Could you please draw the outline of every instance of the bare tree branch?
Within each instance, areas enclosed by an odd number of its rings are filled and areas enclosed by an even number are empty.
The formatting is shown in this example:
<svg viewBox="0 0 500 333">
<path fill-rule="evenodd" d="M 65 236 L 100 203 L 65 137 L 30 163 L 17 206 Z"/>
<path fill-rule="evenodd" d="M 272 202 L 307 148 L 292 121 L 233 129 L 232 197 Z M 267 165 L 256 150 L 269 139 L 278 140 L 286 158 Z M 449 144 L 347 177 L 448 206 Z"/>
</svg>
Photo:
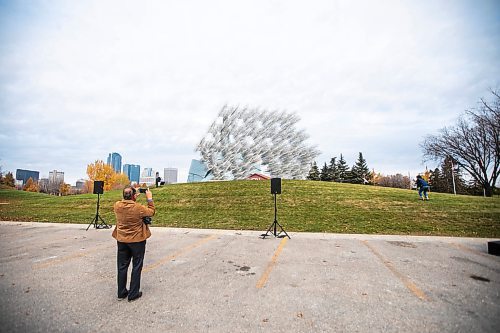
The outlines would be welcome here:
<svg viewBox="0 0 500 333">
<path fill-rule="evenodd" d="M 427 136 L 421 146 L 424 154 L 424 158 L 441 161 L 448 157 L 453 158 L 459 166 L 465 170 L 479 183 L 484 187 L 486 195 L 491 196 L 496 184 L 500 171 L 500 94 L 492 90 L 494 100 L 491 104 L 481 98 L 481 107 L 477 110 L 467 110 L 464 116 L 460 117 L 455 127 L 446 127 L 441 130 L 439 135 L 433 135 Z"/>
</svg>

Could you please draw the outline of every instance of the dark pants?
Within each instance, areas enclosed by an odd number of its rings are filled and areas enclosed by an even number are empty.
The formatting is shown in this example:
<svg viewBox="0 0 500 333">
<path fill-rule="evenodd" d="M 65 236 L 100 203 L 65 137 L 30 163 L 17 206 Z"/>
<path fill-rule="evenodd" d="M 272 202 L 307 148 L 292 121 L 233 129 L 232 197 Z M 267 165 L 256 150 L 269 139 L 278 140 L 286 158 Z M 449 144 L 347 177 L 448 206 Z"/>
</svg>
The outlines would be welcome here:
<svg viewBox="0 0 500 333">
<path fill-rule="evenodd" d="M 419 190 L 419 195 L 422 199 L 422 194 L 424 194 L 425 198 L 428 198 L 428 192 L 430 188 L 429 186 L 421 186 Z"/>
<path fill-rule="evenodd" d="M 126 287 L 127 283 L 127 275 L 128 269 L 131 259 L 133 259 L 133 264 L 131 276 L 130 287 L 128 294 L 128 299 L 133 299 L 137 297 L 140 290 L 140 283 L 146 244 L 146 240 L 141 242 L 131 243 L 125 243 L 117 241 L 118 250 L 117 255 L 118 281 L 118 297 L 122 298 L 127 295 L 127 291 Z"/>
</svg>

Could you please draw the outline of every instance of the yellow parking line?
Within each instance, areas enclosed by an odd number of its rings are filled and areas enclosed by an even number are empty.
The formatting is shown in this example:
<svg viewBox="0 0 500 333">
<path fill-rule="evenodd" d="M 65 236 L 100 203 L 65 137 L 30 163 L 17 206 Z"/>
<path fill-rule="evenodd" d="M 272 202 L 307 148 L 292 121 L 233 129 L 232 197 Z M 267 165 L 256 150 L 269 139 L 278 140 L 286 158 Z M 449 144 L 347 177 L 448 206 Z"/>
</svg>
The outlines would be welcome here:
<svg viewBox="0 0 500 333">
<path fill-rule="evenodd" d="M 288 238 L 284 237 L 286 238 L 283 238 L 275 252 L 265 271 L 259 280 L 256 285 L 256 288 L 260 289 L 261 288 L 265 285 L 273 268 L 277 261 L 277 259 L 283 248 L 287 242 Z"/>
<path fill-rule="evenodd" d="M 425 301 L 429 300 L 425 293 L 412 282 L 408 277 L 401 273 L 395 268 L 391 262 L 387 260 L 373 247 L 365 240 L 363 242 L 365 246 L 367 246 L 371 251 L 396 277 L 400 279 L 407 288 L 415 295 L 420 299 Z"/>
<path fill-rule="evenodd" d="M 146 272 L 151 271 L 164 264 L 169 262 L 174 259 L 194 249 L 195 248 L 200 246 L 217 237 L 216 235 L 211 235 L 209 236 L 204 238 L 200 240 L 193 244 L 187 246 L 174 253 L 163 258 L 149 265 L 145 266 L 142 272 Z"/>
</svg>

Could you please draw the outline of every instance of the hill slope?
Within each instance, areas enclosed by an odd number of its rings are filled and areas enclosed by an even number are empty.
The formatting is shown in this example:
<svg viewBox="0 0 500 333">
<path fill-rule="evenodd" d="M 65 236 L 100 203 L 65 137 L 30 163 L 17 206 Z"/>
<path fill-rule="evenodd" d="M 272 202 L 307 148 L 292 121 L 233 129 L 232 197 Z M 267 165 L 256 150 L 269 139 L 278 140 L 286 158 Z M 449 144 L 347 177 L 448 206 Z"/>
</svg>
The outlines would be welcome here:
<svg viewBox="0 0 500 333">
<path fill-rule="evenodd" d="M 283 180 L 282 194 L 277 196 L 278 210 L 278 220 L 287 231 L 432 235 L 484 237 L 500 237 L 500 199 L 434 193 L 430 193 L 431 201 L 419 201 L 416 191 L 369 186 L 322 182 Z M 259 230 L 267 230 L 274 218 L 274 202 L 269 181 L 229 181 L 170 185 L 156 189 L 152 189 L 157 209 L 153 222 L 155 226 Z M 0 189 L 0 220 L 39 221 L 89 223 L 95 214 L 97 196 L 93 194 L 62 197 Z M 110 224 L 114 224 L 113 203 L 121 198 L 121 191 L 110 191 L 101 196 L 101 216 Z"/>
</svg>

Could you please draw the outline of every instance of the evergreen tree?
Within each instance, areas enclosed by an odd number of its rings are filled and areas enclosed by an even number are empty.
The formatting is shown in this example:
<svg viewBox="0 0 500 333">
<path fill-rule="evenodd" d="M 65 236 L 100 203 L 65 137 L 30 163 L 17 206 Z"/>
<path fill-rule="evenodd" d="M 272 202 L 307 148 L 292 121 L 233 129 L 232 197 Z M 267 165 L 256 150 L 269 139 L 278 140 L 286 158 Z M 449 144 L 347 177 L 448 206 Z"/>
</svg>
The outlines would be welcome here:
<svg viewBox="0 0 500 333">
<path fill-rule="evenodd" d="M 429 185 L 431 186 L 431 190 L 434 192 L 446 193 L 446 187 L 444 183 L 443 178 L 439 169 L 440 168 L 436 168 L 433 172 L 432 170 L 429 180 Z"/>
<path fill-rule="evenodd" d="M 453 184 L 455 182 L 455 189 L 457 194 L 464 194 L 468 193 L 468 187 L 464 179 L 463 179 L 461 171 L 457 167 L 453 160 L 449 157 L 446 157 L 440 167 L 436 169 L 430 173 L 429 181 L 431 186 L 431 190 L 435 192 L 448 193 L 454 193 Z"/>
<path fill-rule="evenodd" d="M 329 175 L 330 181 L 337 181 L 338 177 L 338 172 L 336 162 L 336 157 L 332 157 L 329 166 Z"/>
<path fill-rule="evenodd" d="M 350 183 L 354 183 L 352 171 L 353 170 L 349 169 L 346 172 L 346 176 L 344 182 Z"/>
<path fill-rule="evenodd" d="M 362 181 L 359 177 L 356 169 L 356 165 L 354 164 L 348 172 L 347 175 L 347 182 L 355 184 L 361 184 L 362 182 Z"/>
<path fill-rule="evenodd" d="M 485 194 L 485 191 L 482 184 L 480 183 L 475 179 L 471 179 L 468 183 L 467 189 L 467 193 L 471 195 L 475 195 L 482 196 Z"/>
<path fill-rule="evenodd" d="M 349 168 L 345 160 L 344 159 L 342 154 L 340 154 L 340 158 L 338 162 L 337 163 L 337 168 L 338 176 L 337 181 L 340 182 L 344 182 L 347 180 L 348 176 L 348 172 Z"/>
<path fill-rule="evenodd" d="M 312 180 L 319 181 L 320 179 L 320 173 L 317 165 L 315 161 L 314 161 L 311 166 L 311 168 L 307 177 L 308 180 Z"/>
<path fill-rule="evenodd" d="M 364 160 L 363 156 L 361 152 L 359 152 L 358 160 L 356 162 L 353 166 L 350 173 L 350 179 L 352 183 L 362 184 L 366 182 L 369 174 L 370 172 L 365 159 Z"/>
<path fill-rule="evenodd" d="M 330 175 L 329 168 L 325 162 L 323 167 L 322 168 L 320 175 L 320 180 L 323 181 L 329 181 L 331 180 Z"/>
</svg>

